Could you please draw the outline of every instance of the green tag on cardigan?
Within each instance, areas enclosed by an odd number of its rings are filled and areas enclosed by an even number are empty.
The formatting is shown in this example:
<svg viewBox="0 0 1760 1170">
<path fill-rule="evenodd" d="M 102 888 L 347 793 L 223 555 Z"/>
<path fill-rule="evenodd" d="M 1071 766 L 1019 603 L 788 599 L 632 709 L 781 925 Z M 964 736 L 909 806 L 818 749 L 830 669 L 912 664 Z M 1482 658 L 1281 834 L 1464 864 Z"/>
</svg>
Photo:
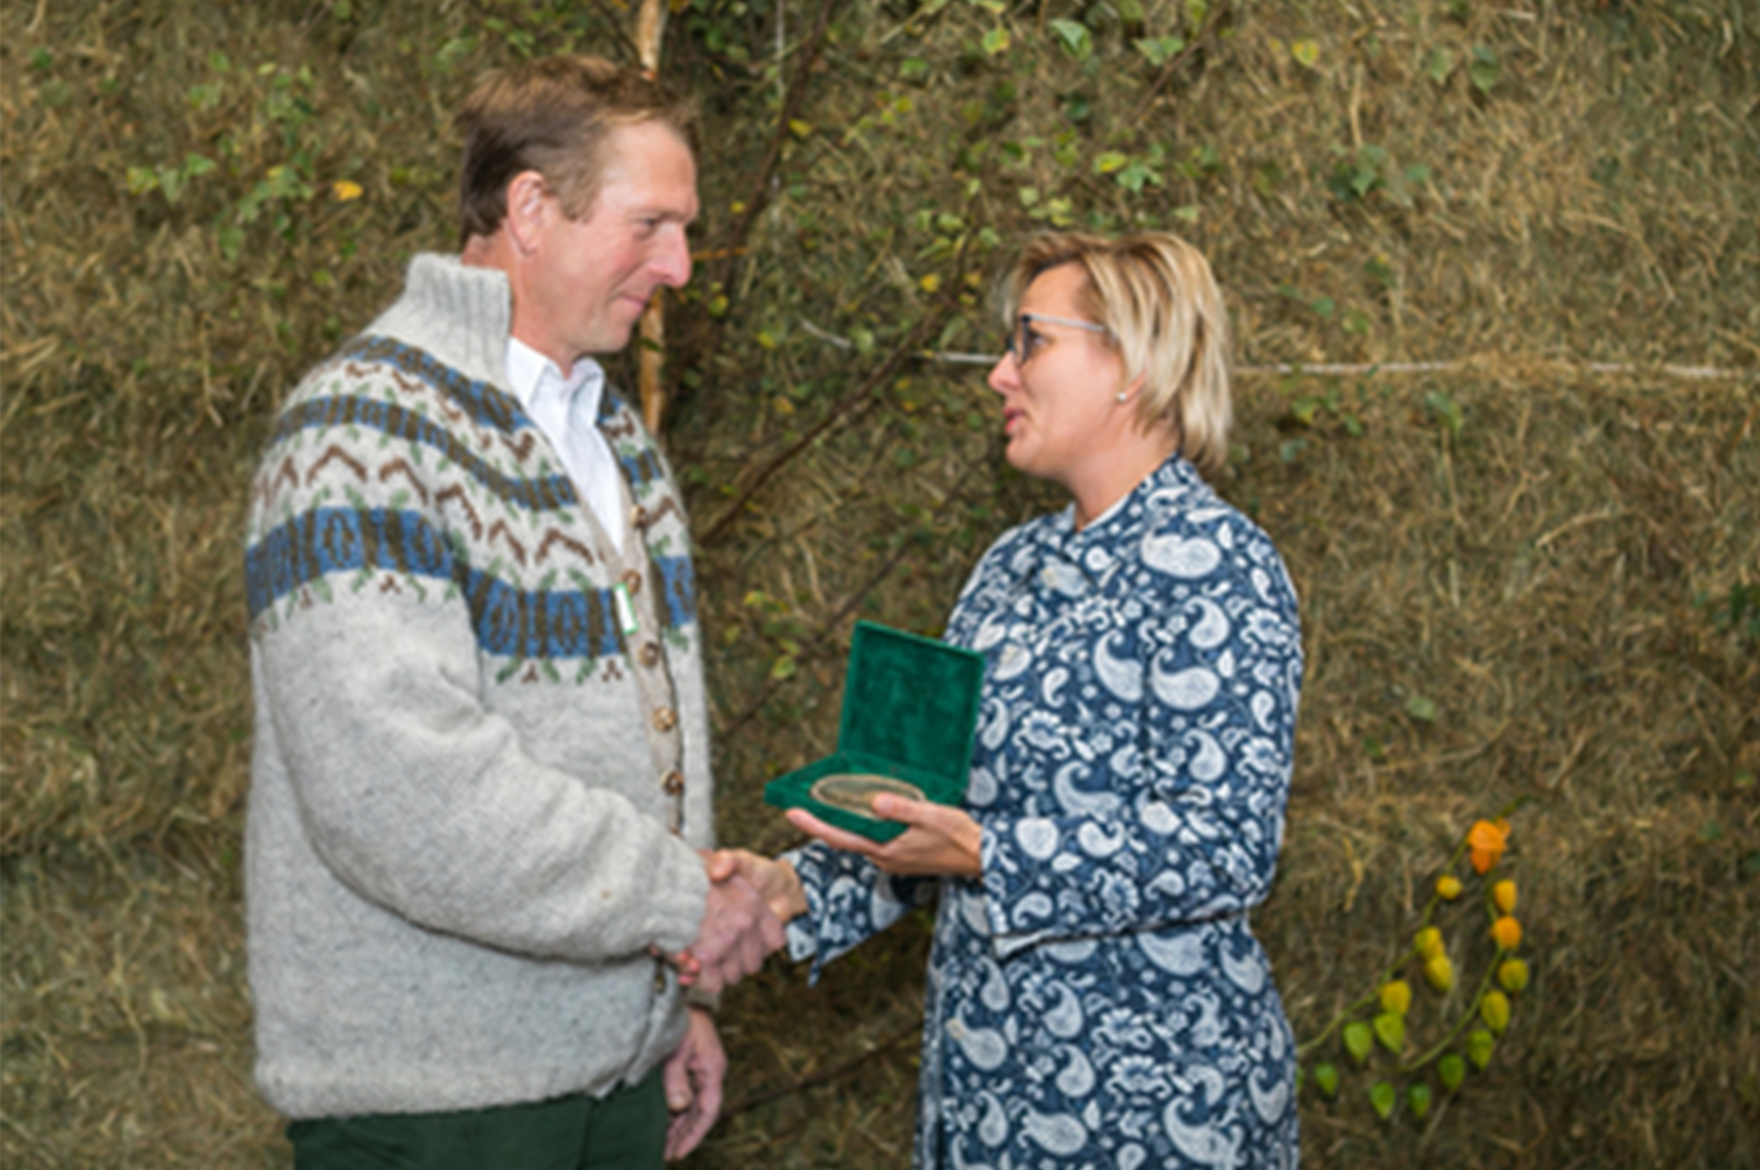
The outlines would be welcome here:
<svg viewBox="0 0 1760 1170">
<path fill-rule="evenodd" d="M 627 584 L 620 581 L 613 586 L 613 595 L 617 621 L 624 637 L 632 637 L 639 632 L 640 626 L 633 604 L 631 592 Z"/>
</svg>

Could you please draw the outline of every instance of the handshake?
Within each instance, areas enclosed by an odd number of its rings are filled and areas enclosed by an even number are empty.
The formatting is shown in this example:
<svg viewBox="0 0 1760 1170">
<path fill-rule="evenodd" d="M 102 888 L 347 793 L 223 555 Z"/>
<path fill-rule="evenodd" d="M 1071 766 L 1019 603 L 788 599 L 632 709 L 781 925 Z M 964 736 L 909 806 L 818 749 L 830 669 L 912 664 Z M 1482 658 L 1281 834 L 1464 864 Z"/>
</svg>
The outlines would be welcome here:
<svg viewBox="0 0 1760 1170">
<path fill-rule="evenodd" d="M 785 944 L 783 924 L 809 909 L 803 889 L 793 866 L 784 860 L 763 858 L 747 850 L 733 849 L 703 853 L 710 886 L 707 911 L 697 940 L 683 953 L 665 957 L 678 969 L 680 983 L 714 993 L 757 971 L 769 954 Z M 795 827 L 837 849 L 864 854 L 886 873 L 903 876 L 956 876 L 975 879 L 981 875 L 981 827 L 964 809 L 884 794 L 872 798 L 875 815 L 906 824 L 907 830 L 884 845 L 830 826 L 803 809 L 790 809 L 785 816 Z"/>
<path fill-rule="evenodd" d="M 785 945 L 784 923 L 808 909 L 795 869 L 786 861 L 763 858 L 746 850 L 702 851 L 710 884 L 705 914 L 698 936 L 686 951 L 664 957 L 677 969 L 680 985 L 695 987 L 707 993 L 717 993 L 758 970 L 770 954 Z"/>
</svg>

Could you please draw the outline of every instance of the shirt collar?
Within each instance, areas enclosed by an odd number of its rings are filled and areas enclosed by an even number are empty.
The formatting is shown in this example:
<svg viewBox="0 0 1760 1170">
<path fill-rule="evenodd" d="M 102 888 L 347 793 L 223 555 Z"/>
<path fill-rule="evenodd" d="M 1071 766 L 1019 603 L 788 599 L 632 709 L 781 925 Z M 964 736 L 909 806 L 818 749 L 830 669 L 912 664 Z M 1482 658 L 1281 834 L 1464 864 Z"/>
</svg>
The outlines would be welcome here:
<svg viewBox="0 0 1760 1170">
<path fill-rule="evenodd" d="M 585 356 L 576 362 L 565 380 L 555 362 L 518 339 L 510 337 L 508 341 L 506 363 L 508 381 L 515 397 L 528 412 L 540 388 L 548 383 L 557 385 L 564 402 L 574 402 L 577 395 L 583 396 L 578 404 L 587 407 L 587 418 L 597 418 L 604 382 L 604 371 L 596 361 Z"/>
<path fill-rule="evenodd" d="M 1207 483 L 1181 454 L 1175 450 L 1167 459 L 1104 512 L 1077 532 L 1074 525 L 1074 504 L 1069 505 L 1058 515 L 1057 538 L 1085 545 L 1098 539 L 1112 539 L 1148 514 L 1169 493 L 1182 498 L 1192 491 L 1209 491 Z"/>
</svg>

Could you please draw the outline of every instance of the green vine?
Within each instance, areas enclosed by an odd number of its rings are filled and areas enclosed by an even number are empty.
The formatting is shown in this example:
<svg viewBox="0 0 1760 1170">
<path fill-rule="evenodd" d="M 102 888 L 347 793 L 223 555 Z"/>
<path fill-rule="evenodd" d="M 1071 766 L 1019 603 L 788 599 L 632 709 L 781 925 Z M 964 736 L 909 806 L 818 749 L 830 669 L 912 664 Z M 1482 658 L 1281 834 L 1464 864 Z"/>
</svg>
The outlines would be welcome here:
<svg viewBox="0 0 1760 1170">
<path fill-rule="evenodd" d="M 1408 946 L 1376 977 L 1373 989 L 1337 1012 L 1319 1032 L 1297 1045 L 1298 1084 L 1332 1100 L 1341 1096 L 1341 1063 L 1323 1057 L 1340 1045 L 1351 1067 L 1376 1077 L 1366 1092 L 1371 1107 L 1383 1121 L 1392 1121 L 1403 1098 L 1413 1119 L 1423 1121 L 1437 1097 L 1431 1083 L 1432 1072 L 1444 1093 L 1456 1094 L 1465 1084 L 1468 1066 L 1484 1072 L 1512 1019 L 1512 999 L 1528 987 L 1528 963 L 1516 955 L 1523 932 L 1516 916 L 1517 887 L 1503 863 L 1511 832 L 1507 817 L 1515 811 L 1518 801 L 1490 820 L 1478 820 L 1460 840 L 1440 872 Z M 1405 977 L 1416 969 L 1417 980 L 1441 998 L 1428 1024 L 1438 1035 L 1408 1058 L 1414 1027 L 1412 983 Z M 1456 905 L 1471 905 L 1469 882 L 1477 891 L 1489 928 L 1482 933 L 1467 931 L 1450 946 L 1439 919 Z M 1457 1009 L 1457 956 L 1463 967 L 1482 962 L 1471 996 Z"/>
</svg>

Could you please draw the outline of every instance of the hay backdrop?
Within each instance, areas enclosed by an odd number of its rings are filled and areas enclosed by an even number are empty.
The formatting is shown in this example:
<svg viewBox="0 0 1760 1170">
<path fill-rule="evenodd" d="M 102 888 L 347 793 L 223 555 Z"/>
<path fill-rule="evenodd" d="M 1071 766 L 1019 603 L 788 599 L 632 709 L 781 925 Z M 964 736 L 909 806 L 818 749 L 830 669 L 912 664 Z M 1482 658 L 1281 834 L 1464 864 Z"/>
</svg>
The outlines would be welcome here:
<svg viewBox="0 0 1760 1170">
<path fill-rule="evenodd" d="M 920 349 L 994 350 L 986 292 L 1012 241 L 1043 225 L 1172 226 L 1206 248 L 1229 291 L 1244 363 L 1459 360 L 1441 373 L 1242 379 L 1238 449 L 1220 486 L 1278 539 L 1303 595 L 1310 668 L 1288 842 L 1277 890 L 1257 919 L 1300 1035 L 1314 1034 L 1400 951 L 1436 870 L 1471 820 L 1516 801 L 1514 849 L 1535 979 L 1491 1068 L 1423 1124 L 1374 1122 L 1357 1077 L 1338 1104 L 1304 1095 L 1305 1154 L 1312 1166 L 1738 1166 L 1760 1158 L 1760 1060 L 1754 1008 L 1760 866 L 1760 388 L 1760 21 L 1739 2 L 1256 5 L 685 2 L 672 19 L 665 68 L 701 95 L 709 125 L 698 279 L 670 308 L 671 446 L 693 499 L 716 697 L 723 836 L 777 848 L 789 834 L 757 801 L 762 782 L 834 741 L 841 660 L 857 616 L 934 633 L 971 561 L 1003 527 L 1058 501 L 999 462 L 981 367 L 918 358 Z M 84 0 L 0 11 L 0 228 L 4 234 L 0 601 L 3 934 L 0 1154 L 9 1166 L 286 1165 L 278 1124 L 251 1091 L 237 858 L 249 732 L 238 537 L 244 483 L 275 403 L 298 373 L 393 296 L 409 253 L 450 246 L 451 110 L 477 72 L 515 54 L 589 45 L 620 56 L 629 15 L 610 4 L 124 4 Z M 728 997 L 732 1114 L 694 1164 L 874 1167 L 906 1164 L 925 928 L 918 920 L 834 966 L 814 993 L 780 961 Z M 1736 377 L 1674 378 L 1665 363 L 1735 369 Z M 1634 365 L 1625 375 L 1583 371 L 1586 360 Z"/>
</svg>

